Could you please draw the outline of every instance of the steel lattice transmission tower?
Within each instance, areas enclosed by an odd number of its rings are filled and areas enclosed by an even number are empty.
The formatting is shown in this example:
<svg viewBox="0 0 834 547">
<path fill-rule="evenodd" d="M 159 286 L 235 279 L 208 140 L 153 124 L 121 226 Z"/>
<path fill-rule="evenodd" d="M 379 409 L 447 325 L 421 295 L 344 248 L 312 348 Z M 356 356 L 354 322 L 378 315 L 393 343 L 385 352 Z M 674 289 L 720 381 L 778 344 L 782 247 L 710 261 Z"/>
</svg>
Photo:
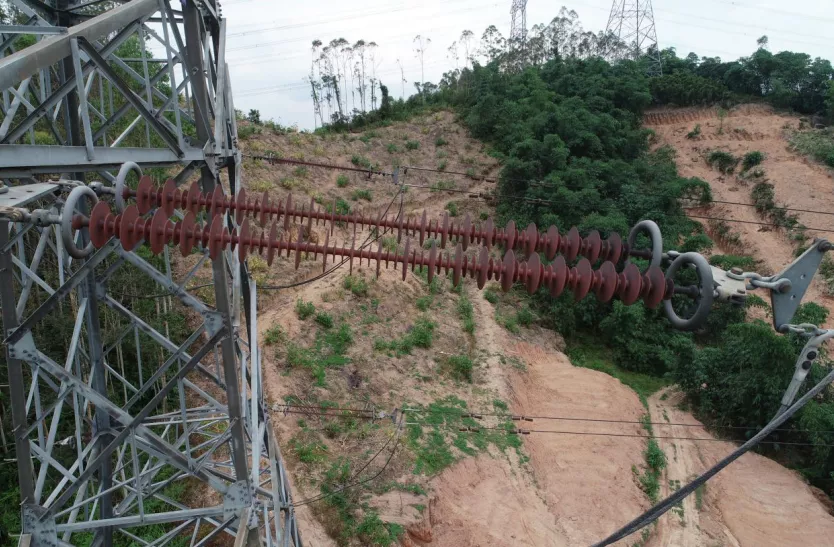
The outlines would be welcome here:
<svg viewBox="0 0 834 547">
<path fill-rule="evenodd" d="M 613 2 L 606 29 L 606 34 L 613 34 L 623 45 L 622 53 L 612 55 L 613 59 L 622 58 L 637 59 L 645 55 L 649 60 L 648 71 L 650 75 L 658 75 L 662 74 L 662 68 L 652 4 L 651 0 L 613 0 Z"/>
<path fill-rule="evenodd" d="M 509 48 L 511 56 L 511 62 L 516 68 L 523 69 L 527 63 L 527 44 L 526 5 L 528 0 L 512 0 L 511 13 L 511 26 L 509 40 Z"/>
<path fill-rule="evenodd" d="M 237 196 L 241 186 L 241 166 L 231 82 L 225 57 L 226 25 L 216 0 L 134 0 L 104 4 L 66 0 L 7 0 L 21 25 L 0 25 L 0 301 L 20 493 L 23 543 L 34 546 L 113 545 L 115 539 L 135 545 L 208 544 L 233 538 L 236 545 L 301 546 L 286 474 L 264 402 L 257 332 L 256 288 L 244 263 L 228 251 L 210 260 L 205 248 L 172 264 L 167 245 L 161 258 L 112 239 L 95 249 L 87 227 L 72 225 L 73 213 L 85 213 L 101 198 L 121 200 L 116 188 L 162 168 L 174 186 L 197 182 L 202 191 Z M 171 499 L 166 491 L 174 484 L 186 484 L 200 501 Z M 129 280 L 141 280 L 164 295 L 124 295 L 136 290 Z M 190 288 L 197 273 L 211 276 L 213 288 L 201 293 Z M 169 317 L 185 319 L 181 327 L 169 329 Z M 234 230 L 235 218 L 226 214 L 222 221 Z M 174 217 L 184 212 L 164 211 Z"/>
</svg>

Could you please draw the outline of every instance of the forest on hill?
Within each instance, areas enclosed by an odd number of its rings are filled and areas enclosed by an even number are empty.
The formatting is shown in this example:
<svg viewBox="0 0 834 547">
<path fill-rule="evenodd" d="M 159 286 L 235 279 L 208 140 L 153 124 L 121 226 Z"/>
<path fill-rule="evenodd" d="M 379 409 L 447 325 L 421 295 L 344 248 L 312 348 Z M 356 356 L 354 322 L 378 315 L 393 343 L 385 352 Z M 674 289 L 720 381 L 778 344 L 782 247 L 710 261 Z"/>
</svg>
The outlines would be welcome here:
<svg viewBox="0 0 834 547">
<path fill-rule="evenodd" d="M 598 229 L 604 237 L 614 231 L 624 235 L 638 220 L 653 219 L 662 229 L 665 250 L 707 251 L 716 245 L 700 224 L 687 218 L 681 203 L 706 205 L 712 200 L 709 185 L 700 179 L 679 177 L 672 148 L 651 148 L 653 133 L 640 124 L 643 112 L 653 106 L 716 105 L 725 109 L 742 102 L 761 102 L 813 116 L 817 123 L 834 119 L 834 69 L 829 61 L 790 51 L 771 53 L 763 36 L 751 56 L 728 62 L 692 53 L 681 59 L 673 49 L 662 50 L 663 76 L 646 76 L 647 59 L 610 64 L 600 56 L 610 37 L 583 31 L 574 13 L 563 12 L 549 25 L 533 29 L 530 61 L 523 70 L 502 37 L 490 26 L 468 63 L 446 73 L 438 84 L 419 82 L 417 95 L 396 101 L 380 81 L 378 109 L 357 110 L 349 117 L 335 110 L 324 132 L 360 129 L 407 119 L 419 110 L 453 107 L 473 136 L 489 144 L 491 154 L 502 163 L 497 206 L 503 220 L 513 217 L 517 224 L 557 225 L 563 232 L 575 225 L 583 233 Z M 576 347 L 589 335 L 603 340 L 622 369 L 656 376 L 681 385 L 698 416 L 721 432 L 732 426 L 749 438 L 771 419 L 790 380 L 803 338 L 778 334 L 750 308 L 770 309 L 765 301 L 752 294 L 746 308 L 715 306 L 704 329 L 690 334 L 672 329 L 660 310 L 649 310 L 642 304 L 627 307 L 618 302 L 603 304 L 590 297 L 576 304 L 568 294 L 555 299 L 542 290 L 530 299 L 539 321 L 566 336 Z M 834 496 L 834 395 L 829 391 L 806 406 L 760 450 L 801 471 L 810 482 Z M 823 324 L 828 310 L 810 301 L 801 306 L 793 322 Z M 751 257 L 713 254 L 710 261 L 724 267 L 753 267 Z M 821 378 L 829 361 L 824 356 L 815 363 L 806 388 Z M 801 228 L 794 221 L 798 252 L 807 246 Z M 834 166 L 834 154 L 817 158 Z"/>
</svg>

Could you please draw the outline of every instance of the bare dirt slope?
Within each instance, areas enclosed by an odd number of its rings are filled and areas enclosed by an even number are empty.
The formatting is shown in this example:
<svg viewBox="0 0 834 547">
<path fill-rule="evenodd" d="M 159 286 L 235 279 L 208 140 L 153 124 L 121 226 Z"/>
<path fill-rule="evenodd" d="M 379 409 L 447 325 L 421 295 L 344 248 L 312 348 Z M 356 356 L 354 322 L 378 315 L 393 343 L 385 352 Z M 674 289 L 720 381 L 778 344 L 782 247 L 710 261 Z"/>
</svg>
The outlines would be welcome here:
<svg viewBox="0 0 834 547">
<path fill-rule="evenodd" d="M 793 208 L 826 211 L 834 211 L 834 177 L 831 170 L 789 149 L 787 138 L 800 124 L 799 117 L 775 112 L 772 108 L 762 105 L 742 105 L 730 110 L 722 122 L 716 109 L 684 109 L 659 111 L 646 114 L 644 124 L 656 132 L 659 145 L 671 145 L 677 152 L 677 164 L 681 176 L 701 178 L 710 184 L 714 199 L 752 204 L 750 195 L 751 187 L 733 175 L 723 175 L 705 162 L 705 155 L 712 150 L 725 150 L 738 157 L 752 151 L 760 151 L 766 155 L 762 165 L 768 182 L 774 185 L 776 203 Z M 771 275 L 778 272 L 794 259 L 794 246 L 782 230 L 773 230 L 758 225 L 732 222 L 729 227 L 742 239 L 744 252 L 761 261 L 761 275 Z M 707 210 L 699 210 L 698 216 L 722 217 L 750 222 L 764 222 L 754 207 L 720 204 L 715 204 Z M 833 233 L 816 232 L 813 228 L 834 230 L 830 215 L 798 212 L 799 221 L 809 228 L 807 235 L 831 238 Z M 823 303 L 832 310 L 832 300 L 824 294 L 821 284 L 816 280 L 810 287 L 805 300 Z M 698 124 L 701 128 L 701 134 L 692 140 L 686 136 Z M 698 220 L 706 225 L 708 221 Z"/>
<path fill-rule="evenodd" d="M 356 266 L 352 277 L 367 280 L 367 294 L 358 295 L 345 288 L 346 267 L 318 281 L 290 290 L 259 293 L 261 340 L 280 325 L 284 341 L 265 347 L 263 354 L 265 384 L 269 401 L 280 404 L 290 397 L 313 404 L 325 400 L 344 405 L 376 404 L 385 410 L 408 403 L 425 405 L 452 396 L 465 401 L 471 409 L 490 409 L 494 401 L 505 401 L 513 413 L 638 419 L 644 411 L 634 393 L 614 379 L 599 372 L 573 367 L 562 352 L 560 336 L 531 326 L 513 334 L 499 324 L 496 308 L 471 286 L 458 295 L 445 283 L 437 293 L 413 273 L 401 282 L 399 272 L 385 271 L 374 281 L 375 266 Z M 435 476 L 413 473 L 415 455 L 405 448 L 397 450 L 379 481 L 421 486 L 413 492 L 372 488 L 365 500 L 383 520 L 404 526 L 401 545 L 476 546 L 535 546 L 588 545 L 649 506 L 631 471 L 642 467 L 644 442 L 638 438 L 616 443 L 611 438 L 557 434 L 536 434 L 524 437 L 520 450 L 490 448 L 470 456 L 453 447 L 456 462 Z M 447 171 L 470 171 L 482 175 L 495 174 L 495 162 L 444 112 L 407 123 L 349 136 L 263 135 L 244 143 L 245 153 L 275 152 L 286 157 L 347 164 L 358 155 L 385 170 L 393 163 L 438 166 L 445 162 Z M 249 188 L 269 191 L 273 199 L 318 197 L 324 204 L 340 198 L 371 216 L 381 213 L 397 192 L 387 181 L 348 174 L 347 186 L 336 185 L 338 172 L 315 168 L 300 170 L 247 160 L 246 177 Z M 327 369 L 325 386 L 317 385 L 307 372 L 288 366 L 285 344 L 314 345 L 317 328 L 312 319 L 301 320 L 293 310 L 297 299 L 312 302 L 318 310 L 351 325 L 354 341 L 347 355 L 352 362 L 341 369 Z M 293 442 L 321 426 L 316 416 L 304 416 L 304 433 L 297 416 L 276 414 L 274 424 L 291 477 L 295 501 L 316 495 L 327 468 L 324 463 L 303 461 Z M 403 200 L 404 212 L 438 215 L 454 201 L 459 216 L 490 211 L 486 204 L 466 196 L 410 186 Z M 393 435 L 391 428 L 368 429 L 361 440 L 346 434 L 318 436 L 329 458 L 346 457 L 358 468 Z M 418 298 L 436 325 L 431 349 L 414 349 L 411 355 L 401 357 L 375 349 L 375 340 L 392 341 L 410 332 L 421 313 L 416 304 Z M 301 527 L 308 545 L 335 545 L 331 535 L 338 528 L 332 508 L 312 503 L 298 509 Z M 305 260 L 295 272 L 292 260 L 280 260 L 267 270 L 255 260 L 253 270 L 260 286 L 308 279 L 321 271 L 321 263 Z M 465 177 L 409 171 L 406 182 L 420 186 L 438 186 L 475 191 L 489 190 L 489 184 Z M 447 357 L 460 354 L 470 355 L 476 364 L 471 383 L 451 379 L 446 368 Z M 458 309 L 464 297 L 473 303 L 474 335 L 463 331 Z M 537 421 L 517 424 L 525 428 L 587 432 L 601 429 L 585 425 L 564 427 Z M 352 235 L 338 226 L 332 239 L 349 241 Z M 324 238 L 324 228 L 313 226 L 310 239 Z M 371 198 L 358 197 L 357 192 L 367 191 Z M 371 469 L 380 470 L 382 461 L 371 464 Z M 437 147 L 438 136 L 449 142 Z M 637 432 L 636 426 L 620 429 Z"/>
<path fill-rule="evenodd" d="M 661 518 L 650 546 L 795 546 L 830 545 L 834 532 L 834 519 L 819 502 L 808 485 L 794 472 L 765 457 L 749 452 L 714 478 L 698 493 L 685 499 L 683 503 Z M 666 454 L 668 462 L 661 493 L 667 496 L 728 454 L 736 445 L 726 442 L 697 442 L 685 440 L 665 440 L 661 438 L 657 441 Z M 699 424 L 690 413 L 679 410 L 677 406 L 683 399 L 682 393 L 671 387 L 654 394 L 649 400 L 651 413 L 655 420 L 676 424 Z M 703 427 L 670 426 L 654 427 L 658 436 L 712 438 Z"/>
</svg>

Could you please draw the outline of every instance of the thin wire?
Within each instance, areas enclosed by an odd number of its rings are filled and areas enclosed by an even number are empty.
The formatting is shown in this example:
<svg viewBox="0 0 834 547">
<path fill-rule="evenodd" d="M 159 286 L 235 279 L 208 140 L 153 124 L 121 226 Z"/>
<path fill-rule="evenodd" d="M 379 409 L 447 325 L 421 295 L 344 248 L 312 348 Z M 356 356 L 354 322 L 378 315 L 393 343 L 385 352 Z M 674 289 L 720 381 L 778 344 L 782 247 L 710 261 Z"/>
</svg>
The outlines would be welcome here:
<svg viewBox="0 0 834 547">
<path fill-rule="evenodd" d="M 293 507 L 297 507 L 316 502 L 351 488 L 365 484 L 374 480 L 382 474 L 386 470 L 398 448 L 400 439 L 401 429 L 399 426 L 395 435 L 396 441 L 390 455 L 380 470 L 374 475 L 366 479 L 345 485 L 331 492 L 303 500 L 299 502 L 293 503 Z M 354 474 L 354 478 L 372 462 L 388 445 L 393 437 L 389 437 L 388 441 L 382 447 L 358 472 Z"/>
<path fill-rule="evenodd" d="M 653 522 L 690 494 L 734 461 L 753 448 L 774 430 L 786 421 L 831 384 L 834 380 L 834 371 L 831 371 L 816 385 L 798 400 L 783 413 L 776 418 L 756 435 L 732 452 L 726 457 L 699 476 L 659 503 L 655 505 L 606 538 L 593 545 L 593 547 L 603 547 L 614 543 Z"/>
<path fill-rule="evenodd" d="M 390 172 L 330 164 L 275 158 L 264 156 L 248 155 L 246 157 L 278 163 L 307 166 L 364 173 L 369 175 L 392 176 L 394 175 Z M 464 172 L 441 170 L 433 168 L 417 166 L 402 166 L 404 174 L 411 170 L 451 175 L 465 176 L 474 181 L 498 183 L 498 179 L 494 177 L 474 177 L 470 174 Z M 574 188 L 526 179 L 505 179 L 506 182 L 516 182 L 528 184 L 532 186 L 557 189 L 564 188 L 573 191 L 581 190 L 581 188 Z M 777 206 L 773 209 L 796 212 L 834 216 L 834 212 L 790 207 L 786 206 Z M 435 191 L 444 191 L 452 193 L 471 193 L 465 190 L 442 188 L 434 188 L 422 185 L 405 185 L 412 187 L 429 189 Z M 756 208 L 755 204 L 713 199 L 708 203 L 715 203 Z M 537 198 L 527 198 L 523 196 L 507 196 L 516 199 L 540 203 L 555 204 L 559 202 Z M 640 194 L 662 197 L 670 197 L 665 194 L 641 191 Z M 834 233 L 834 230 L 807 228 L 811 230 Z M 747 223 L 752 223 L 752 221 L 737 221 L 730 219 L 718 219 L 728 221 Z M 754 223 L 757 224 L 771 226 L 779 226 L 765 223 Z M 707 218 L 688 215 L 692 218 Z M 691 198 L 679 197 L 678 199 L 695 199 Z"/>
<path fill-rule="evenodd" d="M 472 410 L 461 412 L 427 409 L 404 408 L 403 411 L 415 414 L 436 414 L 465 417 L 480 416 L 503 418 L 510 418 L 517 417 L 522 419 L 526 418 L 534 420 L 566 421 L 642 425 L 690 427 L 701 427 L 708 429 L 704 424 L 690 423 L 660 422 L 647 422 L 636 420 L 601 419 L 561 416 L 550 416 L 504 413 L 491 413 Z M 288 409 L 292 408 L 320 410 L 326 411 L 321 413 L 313 412 L 306 413 L 302 411 L 286 410 L 287 413 L 343 417 L 364 417 L 360 416 L 346 416 L 328 413 L 327 411 L 373 413 L 374 409 L 360 409 L 356 408 L 306 405 L 279 405 Z M 774 431 L 828 434 L 834 434 L 834 430 L 822 430 L 781 428 Z M 749 430 L 756 429 L 753 427 L 723 425 L 716 425 L 709 428 L 722 429 Z M 282 409 L 276 412 L 284 412 Z"/>
</svg>

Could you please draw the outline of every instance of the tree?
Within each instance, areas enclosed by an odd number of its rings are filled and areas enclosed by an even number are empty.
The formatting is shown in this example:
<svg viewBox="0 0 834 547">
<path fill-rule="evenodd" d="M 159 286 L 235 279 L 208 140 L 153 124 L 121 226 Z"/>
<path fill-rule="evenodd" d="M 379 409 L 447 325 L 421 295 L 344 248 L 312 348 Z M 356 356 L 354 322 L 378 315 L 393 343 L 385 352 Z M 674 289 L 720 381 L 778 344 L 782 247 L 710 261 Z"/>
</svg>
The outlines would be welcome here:
<svg viewBox="0 0 834 547">
<path fill-rule="evenodd" d="M 415 56 L 420 60 L 421 68 L 421 83 L 425 82 L 424 65 L 424 57 L 426 49 L 430 45 L 431 41 L 429 38 L 425 38 L 418 34 L 414 39 L 415 47 L 414 46 Z M 424 99 L 425 102 L 425 96 Z"/>
<path fill-rule="evenodd" d="M 455 64 L 455 68 L 457 69 L 459 68 L 459 64 L 458 45 L 457 41 L 453 41 L 451 45 L 447 49 L 447 57 L 451 60 L 453 60 Z"/>
<path fill-rule="evenodd" d="M 485 57 L 488 62 L 496 60 L 504 55 L 506 48 L 506 41 L 498 30 L 494 25 L 490 25 L 482 35 L 481 41 L 480 54 Z"/>
<path fill-rule="evenodd" d="M 461 34 L 459 39 L 459 43 L 464 47 L 465 54 L 464 61 L 464 69 L 471 63 L 470 51 L 471 45 L 474 35 L 471 30 L 464 30 Z"/>
<path fill-rule="evenodd" d="M 364 40 L 360 39 L 353 45 L 353 50 L 358 55 L 359 59 L 357 65 L 357 74 L 359 82 L 357 90 L 359 92 L 362 112 L 366 112 L 366 104 L 365 100 L 366 94 L 365 80 L 366 70 L 365 58 L 366 54 L 366 44 Z"/>
<path fill-rule="evenodd" d="M 250 109 L 247 118 L 248 121 L 257 125 L 261 125 L 261 121 L 260 114 L 259 110 L 255 109 Z"/>
<path fill-rule="evenodd" d="M 401 75 L 402 96 L 402 100 L 404 100 L 404 84 L 408 82 L 407 81 L 404 76 L 404 72 L 402 64 L 399 58 L 398 57 L 397 62 L 397 63 L 400 69 Z"/>
<path fill-rule="evenodd" d="M 767 35 L 764 35 L 759 38 L 758 38 L 756 42 L 759 49 L 767 49 L 768 47 L 769 40 Z"/>
</svg>

